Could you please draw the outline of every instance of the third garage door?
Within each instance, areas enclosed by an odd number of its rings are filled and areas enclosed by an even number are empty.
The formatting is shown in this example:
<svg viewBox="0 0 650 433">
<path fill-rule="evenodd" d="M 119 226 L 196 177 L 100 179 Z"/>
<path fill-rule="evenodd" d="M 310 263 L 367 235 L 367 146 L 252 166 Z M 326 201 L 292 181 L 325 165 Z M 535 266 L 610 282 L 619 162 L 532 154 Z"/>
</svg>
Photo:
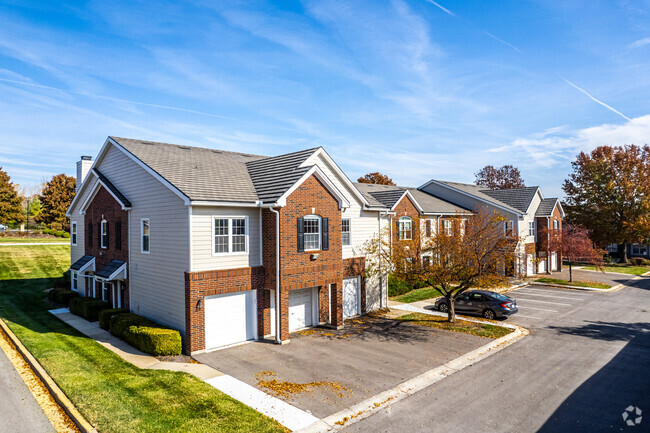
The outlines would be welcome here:
<svg viewBox="0 0 650 433">
<path fill-rule="evenodd" d="M 351 278 L 347 278 L 343 279 L 343 319 L 359 315 L 361 313 L 360 308 L 360 292 L 359 277 L 355 277 Z"/>
<path fill-rule="evenodd" d="M 313 325 L 312 300 L 312 287 L 307 289 L 295 290 L 289 291 L 289 332 Z"/>
</svg>

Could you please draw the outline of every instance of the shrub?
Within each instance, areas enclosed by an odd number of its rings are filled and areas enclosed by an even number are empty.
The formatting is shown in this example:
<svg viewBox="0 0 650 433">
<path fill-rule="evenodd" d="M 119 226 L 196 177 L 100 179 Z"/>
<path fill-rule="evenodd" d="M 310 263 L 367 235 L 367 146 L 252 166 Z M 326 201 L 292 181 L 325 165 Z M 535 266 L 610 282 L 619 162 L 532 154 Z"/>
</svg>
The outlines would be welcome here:
<svg viewBox="0 0 650 433">
<path fill-rule="evenodd" d="M 70 290 L 58 290 L 54 296 L 56 302 L 63 305 L 68 306 L 70 302 L 73 298 L 79 297 L 79 294 L 77 292 Z"/>
<path fill-rule="evenodd" d="M 65 238 L 70 238 L 70 233 L 66 232 L 64 232 L 62 237 Z"/>
<path fill-rule="evenodd" d="M 53 285 L 53 286 L 55 289 L 56 290 L 66 289 L 66 290 L 70 288 L 71 286 L 70 282 L 63 279 L 58 279 Z"/>
<path fill-rule="evenodd" d="M 69 308 L 71 313 L 78 315 L 92 322 L 98 320 L 99 313 L 103 310 L 109 309 L 111 308 L 109 304 L 101 300 L 89 297 L 75 297 L 70 300 Z"/>
<path fill-rule="evenodd" d="M 75 297 L 70 300 L 69 305 L 69 309 L 71 313 L 80 316 L 82 315 L 81 308 L 81 307 L 85 301 L 90 298 L 80 297 Z"/>
<path fill-rule="evenodd" d="M 125 341 L 143 352 L 156 356 L 173 355 L 180 355 L 182 350 L 182 346 L 180 333 L 175 330 L 156 326 L 152 327 L 148 326 L 138 326 L 132 325 L 126 331 L 124 335 Z"/>
<path fill-rule="evenodd" d="M 56 287 L 54 288 L 48 292 L 48 300 L 52 302 L 56 302 L 56 299 L 57 293 L 65 289 L 61 288 L 58 288 Z"/>
<path fill-rule="evenodd" d="M 114 315 L 119 314 L 128 313 L 129 311 L 128 309 L 120 308 L 114 309 L 108 309 L 100 311 L 98 316 L 100 328 L 107 330 L 110 330 L 110 325 L 111 319 Z"/>
<path fill-rule="evenodd" d="M 391 297 L 395 296 L 399 296 L 407 293 L 413 290 L 413 288 L 410 284 L 391 275 L 389 275 L 388 280 L 388 293 Z"/>
<path fill-rule="evenodd" d="M 631 259 L 632 264 L 633 264 L 636 266 L 642 266 L 644 263 L 645 259 L 640 257 L 635 257 Z"/>
<path fill-rule="evenodd" d="M 614 263 L 614 259 L 609 255 L 605 255 L 603 258 L 605 263 L 607 264 L 611 264 Z"/>
<path fill-rule="evenodd" d="M 119 338 L 124 339 L 125 332 L 127 331 L 130 326 L 150 326 L 154 323 L 141 316 L 135 314 L 129 313 L 125 313 L 123 314 L 119 314 L 113 315 L 110 321 L 110 333 Z"/>
</svg>

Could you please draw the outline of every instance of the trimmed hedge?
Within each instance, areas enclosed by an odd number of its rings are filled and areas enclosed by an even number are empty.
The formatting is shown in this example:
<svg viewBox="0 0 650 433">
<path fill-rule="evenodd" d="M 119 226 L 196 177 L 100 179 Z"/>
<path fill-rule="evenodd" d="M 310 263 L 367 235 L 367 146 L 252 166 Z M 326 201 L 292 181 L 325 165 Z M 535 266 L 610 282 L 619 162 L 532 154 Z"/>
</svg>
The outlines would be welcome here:
<svg viewBox="0 0 650 433">
<path fill-rule="evenodd" d="M 70 290 L 57 290 L 54 296 L 56 302 L 63 305 L 68 306 L 71 300 L 80 296 L 77 292 Z"/>
<path fill-rule="evenodd" d="M 110 330 L 110 323 L 111 319 L 114 315 L 128 313 L 129 311 L 128 309 L 120 308 L 110 309 L 100 311 L 98 316 L 100 328 L 107 330 Z"/>
<path fill-rule="evenodd" d="M 69 307 L 71 313 L 82 317 L 91 322 L 98 320 L 99 313 L 103 310 L 110 309 L 110 304 L 101 300 L 89 297 L 76 297 L 71 300 Z"/>
<path fill-rule="evenodd" d="M 155 356 L 168 355 L 179 355 L 182 350 L 181 337 L 179 332 L 159 325 L 141 316 L 130 313 L 112 315 L 110 322 L 110 332 L 115 336 L 124 340 L 141 351 Z"/>
<path fill-rule="evenodd" d="M 180 355 L 182 350 L 181 338 L 179 332 L 175 330 L 166 328 L 142 326 L 130 326 L 125 333 L 125 341 L 143 352 L 156 356 L 171 355 Z"/>
<path fill-rule="evenodd" d="M 413 286 L 404 281 L 397 278 L 392 275 L 388 275 L 388 294 L 390 297 L 399 296 L 407 293 L 413 290 Z"/>
</svg>

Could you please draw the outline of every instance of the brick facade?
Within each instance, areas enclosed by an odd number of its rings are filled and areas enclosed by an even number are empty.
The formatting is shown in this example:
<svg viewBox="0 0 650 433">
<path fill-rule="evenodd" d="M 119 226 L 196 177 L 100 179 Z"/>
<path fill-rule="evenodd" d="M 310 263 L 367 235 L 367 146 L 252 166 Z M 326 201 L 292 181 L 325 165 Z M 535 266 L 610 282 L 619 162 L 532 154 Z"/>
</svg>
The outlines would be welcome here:
<svg viewBox="0 0 650 433">
<path fill-rule="evenodd" d="M 95 257 L 95 269 L 100 270 L 112 260 L 117 260 L 128 262 L 128 214 L 108 191 L 101 185 L 89 206 L 84 217 L 85 243 L 84 248 L 85 254 Z M 101 220 L 107 221 L 108 233 L 108 244 L 106 248 L 101 247 Z M 123 287 L 121 305 L 126 308 L 129 304 L 128 278 L 122 282 Z M 97 299 L 102 297 L 101 282 L 96 282 L 95 292 Z M 113 290 L 109 290 L 108 302 L 113 303 Z M 92 289 L 87 286 L 85 296 L 92 296 Z M 92 240 L 89 235 L 89 224 L 92 224 Z M 85 284 L 81 278 L 79 285 Z M 119 227 L 121 233 L 116 233 Z"/>
<path fill-rule="evenodd" d="M 184 350 L 189 353 L 205 349 L 205 297 L 223 294 L 232 293 L 263 288 L 265 275 L 263 267 L 245 268 L 199 272 L 185 272 L 185 290 L 186 332 L 184 342 Z M 260 324 L 260 318 L 269 313 L 270 307 L 267 290 L 258 290 L 257 294 L 258 304 L 258 335 L 265 335 L 264 328 Z"/>
<path fill-rule="evenodd" d="M 395 208 L 395 215 L 392 219 L 393 229 L 392 228 L 393 238 L 393 242 L 400 242 L 399 237 L 398 221 L 400 217 L 409 216 L 412 221 L 412 236 L 413 242 L 418 241 L 420 232 L 420 213 L 408 196 L 404 196 L 398 203 Z"/>
<path fill-rule="evenodd" d="M 537 256 L 541 258 L 548 258 L 547 265 L 547 272 L 551 272 L 551 264 L 550 260 L 552 251 L 549 246 L 547 237 L 542 235 L 545 230 L 553 228 L 554 221 L 558 221 L 558 229 L 556 230 L 562 231 L 562 220 L 561 213 L 558 206 L 556 206 L 550 218 L 544 217 L 540 217 L 536 218 L 537 231 L 538 235 L 538 239 L 536 247 L 537 251 Z M 557 252 L 557 271 L 561 271 L 562 267 L 562 258 L 561 253 Z"/>
</svg>

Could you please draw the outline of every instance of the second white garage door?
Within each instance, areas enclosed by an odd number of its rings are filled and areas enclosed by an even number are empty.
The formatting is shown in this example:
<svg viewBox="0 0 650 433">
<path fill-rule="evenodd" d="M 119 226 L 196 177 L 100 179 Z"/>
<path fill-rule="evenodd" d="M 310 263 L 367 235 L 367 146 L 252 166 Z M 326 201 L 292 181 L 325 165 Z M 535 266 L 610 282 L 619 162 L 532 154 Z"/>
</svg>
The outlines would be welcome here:
<svg viewBox="0 0 650 433">
<path fill-rule="evenodd" d="M 293 290 L 289 292 L 289 332 L 311 326 L 313 326 L 313 303 L 312 288 L 307 289 Z"/>
<path fill-rule="evenodd" d="M 205 336 L 206 350 L 214 349 L 243 342 L 257 338 L 257 309 L 256 290 L 247 291 L 209 297 L 205 297 Z"/>
<path fill-rule="evenodd" d="M 360 286 L 358 277 L 351 278 L 347 278 L 343 279 L 343 319 L 359 315 L 361 313 L 360 308 Z"/>
</svg>

